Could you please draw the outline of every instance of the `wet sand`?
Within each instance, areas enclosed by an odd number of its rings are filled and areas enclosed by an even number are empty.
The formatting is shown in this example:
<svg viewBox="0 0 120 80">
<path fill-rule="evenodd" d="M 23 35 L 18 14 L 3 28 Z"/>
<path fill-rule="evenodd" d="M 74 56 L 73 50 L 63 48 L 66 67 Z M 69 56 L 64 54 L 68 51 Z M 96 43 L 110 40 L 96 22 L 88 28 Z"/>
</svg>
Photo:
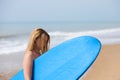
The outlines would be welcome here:
<svg viewBox="0 0 120 80">
<path fill-rule="evenodd" d="M 17 72 L 21 69 L 22 69 L 22 65 L 23 61 L 24 52 L 17 52 L 19 53 L 14 53 L 10 54 L 0 55 L 0 80 L 9 80 L 10 78 L 11 77 Z"/>
</svg>

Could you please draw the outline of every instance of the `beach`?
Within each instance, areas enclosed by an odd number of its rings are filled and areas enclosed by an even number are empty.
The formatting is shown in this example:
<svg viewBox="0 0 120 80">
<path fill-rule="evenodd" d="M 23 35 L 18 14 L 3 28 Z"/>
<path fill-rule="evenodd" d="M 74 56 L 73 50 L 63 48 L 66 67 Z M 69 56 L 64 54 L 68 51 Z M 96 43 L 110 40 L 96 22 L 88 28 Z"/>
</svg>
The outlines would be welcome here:
<svg viewBox="0 0 120 80">
<path fill-rule="evenodd" d="M 16 73 L 20 70 L 22 69 L 23 58 L 24 56 L 24 52 L 17 52 L 19 53 L 15 53 L 8 55 L 10 54 L 0 55 L 0 66 L 1 64 L 0 69 L 0 80 L 8 80 Z"/>
<path fill-rule="evenodd" d="M 30 36 L 35 29 L 40 28 L 44 30 L 48 33 L 50 37 L 49 41 L 50 41 L 49 47 L 47 48 L 51 49 L 54 48 L 53 51 L 57 49 L 54 47 L 70 39 L 85 36 L 90 36 L 95 38 L 99 40 L 102 46 L 101 50 L 97 58 L 96 58 L 94 54 L 89 57 L 88 55 L 93 52 L 95 52 L 97 47 L 96 47 L 92 50 L 88 49 L 86 45 L 85 45 L 84 46 L 82 42 L 79 43 L 84 47 L 77 47 L 73 42 L 72 47 L 75 47 L 71 49 L 69 45 L 65 46 L 65 50 L 67 48 L 68 51 L 64 50 L 64 47 L 61 51 L 61 47 L 57 48 L 60 52 L 62 54 L 57 54 L 59 55 L 63 54 L 62 61 L 61 59 L 59 63 L 59 58 L 56 57 L 57 60 L 53 60 L 55 59 L 55 57 L 53 53 L 53 57 L 50 53 L 45 60 L 53 63 L 57 63 L 58 64 L 51 68 L 47 64 L 49 63 L 42 64 L 45 62 L 38 62 L 44 67 L 39 67 L 39 71 L 35 70 L 34 69 L 35 74 L 40 71 L 46 74 L 48 76 L 44 78 L 49 80 L 51 75 L 49 72 L 54 73 L 52 72 L 56 72 L 55 77 L 56 75 L 61 78 L 62 78 L 61 74 L 64 75 L 70 73 L 68 74 L 74 75 L 75 78 L 79 76 L 81 77 L 80 80 L 120 80 L 120 0 L 46 0 L 0 0 L 0 80 L 10 80 L 17 73 L 21 70 L 23 70 L 23 62 L 25 51 L 27 51 L 30 46 L 28 43 L 32 43 L 33 40 L 35 42 L 31 45 L 35 47 L 34 48 L 33 52 L 37 53 L 37 50 L 41 49 L 40 53 L 45 51 L 41 50 L 44 48 L 46 48 L 43 44 L 48 45 L 44 42 L 47 42 L 45 37 L 40 39 L 39 43 L 38 38 L 31 40 L 38 35 L 32 36 L 30 38 Z M 79 68 L 74 68 L 74 65 L 70 66 L 69 61 L 72 61 L 70 64 L 76 64 L 73 59 L 74 59 L 80 63 L 75 67 Z M 96 60 L 91 63 L 89 64 L 91 65 L 86 65 L 85 63 L 89 63 L 89 59 L 90 61 L 93 56 Z M 75 70 L 76 69 L 79 69 L 84 72 L 80 74 L 80 72 L 76 70 L 76 73 Z M 89 51 L 88 54 L 83 54 L 85 53 L 81 51 Z M 87 66 L 88 71 L 80 68 L 83 68 Z M 66 71 L 62 72 L 62 68 L 67 68 Z M 65 51 L 69 56 L 65 55 L 62 51 Z M 58 71 L 50 71 L 50 70 L 54 69 L 58 69 Z M 64 64 L 60 68 L 59 65 L 60 63 Z M 44 70 L 49 70 L 48 75 Z M 43 60 L 44 56 L 43 54 L 43 59 L 41 55 L 39 58 Z M 73 73 L 68 69 L 74 70 L 75 71 Z M 79 62 L 78 58 L 84 63 Z M 95 42 L 91 43 L 93 45 L 97 41 L 93 41 Z M 90 41 L 88 40 L 85 37 L 85 41 Z M 74 42 L 78 45 L 79 42 Z M 76 57 L 72 55 L 70 54 L 75 54 Z M 53 79 L 57 79 L 54 77 L 50 78 Z M 80 53 L 76 51 L 79 49 Z M 40 34 L 40 35 L 41 37 L 44 35 Z M 92 49 L 92 46 L 88 47 Z M 82 59 L 86 59 L 88 61 L 86 61 Z M 46 68 L 45 66 L 49 67 L 50 68 Z M 89 44 L 87 42 L 84 44 Z M 39 46 L 36 44 L 40 43 L 39 45 Z M 77 55 L 79 53 L 80 57 Z M 68 62 L 63 60 L 68 60 L 68 61 Z M 43 38 L 45 41 L 42 41 Z M 38 65 L 36 61 L 35 64 L 37 64 Z M 77 66 L 79 65 L 81 66 L 79 67 Z M 71 51 L 74 50 L 75 48 L 75 51 Z M 51 59 L 48 58 L 49 56 Z M 67 65 L 65 65 L 66 62 Z M 58 62 L 53 62 L 56 61 Z M 49 64 L 52 65 L 51 63 Z"/>
<path fill-rule="evenodd" d="M 120 44 L 106 44 L 108 45 L 103 45 L 100 53 L 98 57 L 91 67 L 89 71 L 86 73 L 82 79 L 83 80 L 120 80 L 120 65 L 119 60 L 120 62 Z M 16 63 L 20 63 L 18 64 L 21 65 L 19 68 L 15 68 L 14 65 L 11 69 L 13 70 L 9 70 L 8 69 L 9 73 L 1 73 L 0 76 L 0 80 L 9 80 L 10 78 L 11 77 L 17 72 L 21 69 L 22 65 L 23 54 L 22 52 L 17 55 L 13 54 L 12 53 L 9 57 L 9 59 L 10 63 L 11 61 L 16 64 Z M 0 62 L 4 62 L 2 61 L 6 62 L 6 59 L 9 56 L 3 56 L 1 57 L 0 58 Z M 17 58 L 16 57 L 18 58 L 16 60 L 12 60 L 14 59 Z M 15 58 L 11 57 L 14 56 Z M 5 58 L 3 57 L 7 57 Z"/>
<path fill-rule="evenodd" d="M 13 23 L 9 24 L 4 23 L 6 24 L 0 24 L 0 51 L 1 49 L 0 56 L 0 80 L 8 80 L 20 70 L 22 69 L 23 65 L 23 59 L 26 47 L 27 47 L 29 36 L 32 30 L 39 27 L 45 29 L 50 35 L 51 40 L 50 43 L 50 48 L 52 48 L 65 41 L 76 37 L 85 36 L 92 36 L 96 38 L 101 41 L 102 47 L 100 53 L 97 58 L 93 65 L 92 65 L 82 78 L 82 80 L 120 80 L 120 62 L 119 64 L 120 58 L 120 23 L 83 23 L 85 24 L 81 23 L 34 23 L 35 26 L 36 24 L 38 27 L 33 26 L 33 24 L 33 23 L 25 23 L 27 24 L 19 23 Z"/>
<path fill-rule="evenodd" d="M 120 44 L 112 44 L 110 45 L 103 45 L 100 53 L 98 57 L 94 63 L 91 67 L 91 68 L 86 74 L 83 78 L 82 80 L 120 80 L 120 61 L 119 63 L 120 59 Z"/>
</svg>

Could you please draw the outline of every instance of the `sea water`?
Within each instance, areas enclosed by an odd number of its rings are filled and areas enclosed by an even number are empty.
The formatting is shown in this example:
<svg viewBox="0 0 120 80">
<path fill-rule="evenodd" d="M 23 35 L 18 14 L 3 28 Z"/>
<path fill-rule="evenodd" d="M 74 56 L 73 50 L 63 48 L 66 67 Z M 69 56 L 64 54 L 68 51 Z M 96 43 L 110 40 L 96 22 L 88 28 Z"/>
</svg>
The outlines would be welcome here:
<svg viewBox="0 0 120 80">
<path fill-rule="evenodd" d="M 20 22 L 18 23 L 0 23 L 0 54 L 11 54 L 15 52 L 25 51 L 26 48 L 29 40 L 30 33 L 36 28 L 42 28 L 47 31 L 50 35 L 51 39 L 51 45 L 50 43 L 51 48 L 63 42 L 64 41 L 75 37 L 89 35 L 89 36 L 93 36 L 97 38 L 101 41 L 102 44 L 109 44 L 120 43 L 120 23 L 106 23 L 108 22 L 100 23 L 93 23 L 71 22 L 24 22 Z"/>
</svg>

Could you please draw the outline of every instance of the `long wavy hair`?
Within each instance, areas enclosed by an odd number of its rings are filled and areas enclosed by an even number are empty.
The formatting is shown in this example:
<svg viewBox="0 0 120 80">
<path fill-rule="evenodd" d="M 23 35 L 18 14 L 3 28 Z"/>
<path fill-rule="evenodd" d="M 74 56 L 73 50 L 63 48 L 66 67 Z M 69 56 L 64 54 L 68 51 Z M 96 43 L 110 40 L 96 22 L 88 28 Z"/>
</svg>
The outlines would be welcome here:
<svg viewBox="0 0 120 80">
<path fill-rule="evenodd" d="M 38 45 L 41 45 L 41 50 L 42 54 L 46 52 L 49 48 L 50 44 L 50 37 L 48 33 L 44 30 L 40 28 L 36 28 L 38 29 L 33 30 L 33 32 L 31 33 L 28 45 L 26 51 L 30 51 L 34 50 L 35 47 L 36 49 L 35 43 L 36 45 L 36 41 L 39 37 L 41 40 L 41 44 Z M 42 35 L 45 37 L 46 35 L 47 39 L 48 40 L 44 40 L 44 38 L 42 38 Z M 45 35 L 43 35 L 43 34 L 44 34 Z"/>
</svg>

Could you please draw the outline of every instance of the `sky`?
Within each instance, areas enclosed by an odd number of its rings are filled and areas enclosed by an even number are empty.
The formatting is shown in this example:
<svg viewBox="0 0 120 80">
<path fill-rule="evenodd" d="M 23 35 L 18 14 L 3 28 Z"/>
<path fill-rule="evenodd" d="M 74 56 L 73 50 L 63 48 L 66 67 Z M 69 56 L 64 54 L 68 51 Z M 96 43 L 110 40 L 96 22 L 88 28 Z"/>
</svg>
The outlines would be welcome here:
<svg viewBox="0 0 120 80">
<path fill-rule="evenodd" d="M 0 22 L 31 22 L 48 21 L 79 21 L 92 22 L 90 21 L 98 22 L 102 22 L 107 21 L 120 22 L 120 0 L 0 0 Z"/>
</svg>

